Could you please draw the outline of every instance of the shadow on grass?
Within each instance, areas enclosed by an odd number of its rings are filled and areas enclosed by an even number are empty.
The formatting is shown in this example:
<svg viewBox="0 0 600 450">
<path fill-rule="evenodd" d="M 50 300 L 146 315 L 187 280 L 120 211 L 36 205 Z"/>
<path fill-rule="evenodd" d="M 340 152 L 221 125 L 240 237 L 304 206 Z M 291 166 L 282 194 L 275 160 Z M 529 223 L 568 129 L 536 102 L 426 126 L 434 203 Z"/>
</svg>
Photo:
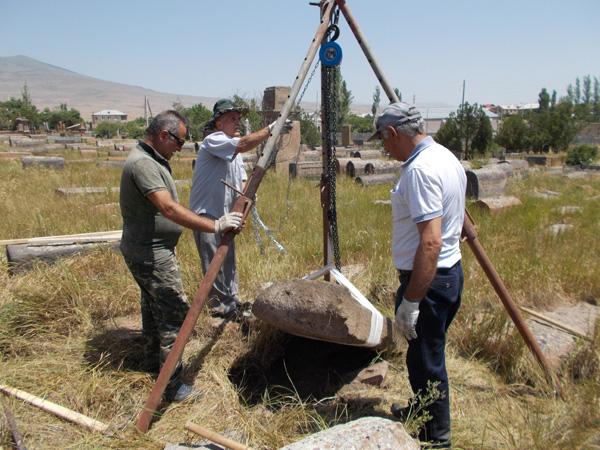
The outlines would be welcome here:
<svg viewBox="0 0 600 450">
<path fill-rule="evenodd" d="M 358 372 L 369 365 L 377 356 L 377 352 L 369 348 L 348 346 L 300 337 L 281 332 L 277 340 L 277 348 L 273 348 L 273 342 L 266 344 L 258 342 L 252 350 L 235 361 L 230 370 L 229 378 L 238 389 L 241 402 L 249 406 L 267 403 L 267 406 L 276 408 L 279 403 L 286 404 L 285 399 L 304 402 L 320 401 L 335 395 L 339 389 L 354 378 Z M 266 353 L 271 357 L 264 357 Z"/>
<path fill-rule="evenodd" d="M 90 365 L 98 366 L 112 370 L 118 371 L 122 370 L 144 372 L 144 356 L 142 346 L 142 337 L 141 330 L 121 327 L 122 328 L 107 329 L 93 335 L 87 342 L 84 357 Z M 182 376 L 185 382 L 193 379 L 202 366 L 206 357 L 219 339 L 225 327 L 227 322 L 223 321 L 219 326 L 215 328 L 210 340 L 191 360 L 185 363 L 185 369 Z"/>
</svg>

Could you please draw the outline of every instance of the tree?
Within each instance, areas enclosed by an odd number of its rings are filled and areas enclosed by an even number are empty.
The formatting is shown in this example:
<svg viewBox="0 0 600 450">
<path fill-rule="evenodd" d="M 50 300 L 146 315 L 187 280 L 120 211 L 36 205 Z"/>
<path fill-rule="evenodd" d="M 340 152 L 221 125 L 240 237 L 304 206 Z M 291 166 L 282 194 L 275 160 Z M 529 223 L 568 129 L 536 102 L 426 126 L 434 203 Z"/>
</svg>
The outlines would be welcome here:
<svg viewBox="0 0 600 450">
<path fill-rule="evenodd" d="M 103 121 L 97 125 L 94 129 L 94 133 L 96 137 L 107 138 L 111 138 L 120 134 L 120 132 L 122 125 L 118 123 Z"/>
<path fill-rule="evenodd" d="M 473 138 L 472 143 L 473 154 L 479 154 L 484 155 L 491 145 L 493 141 L 493 132 L 491 122 L 481 107 L 477 112 L 478 125 Z"/>
<path fill-rule="evenodd" d="M 397 87 L 393 89 L 395 90 L 394 91 L 396 95 L 397 96 L 399 101 L 402 101 L 402 95 L 399 89 Z"/>
<path fill-rule="evenodd" d="M 550 134 L 550 146 L 555 149 L 561 151 L 566 151 L 571 143 L 573 142 L 581 129 L 581 125 L 574 113 L 574 106 L 567 102 L 559 102 L 550 115 L 548 126 Z"/>
<path fill-rule="evenodd" d="M 598 152 L 598 148 L 594 146 L 590 145 L 583 144 L 573 148 L 569 150 L 567 154 L 566 165 L 572 166 L 577 165 L 587 165 L 592 163 L 597 160 Z"/>
<path fill-rule="evenodd" d="M 28 120 L 31 128 L 38 128 L 41 123 L 37 109 L 31 102 L 25 85 L 21 99 L 16 99 L 12 97 L 8 100 L 4 102 L 0 102 L 0 124 L 3 129 L 8 129 L 12 130 L 16 129 L 17 123 L 16 118 L 23 118 Z"/>
<path fill-rule="evenodd" d="M 184 115 L 188 121 L 187 134 L 189 140 L 201 140 L 203 137 L 203 125 L 210 120 L 212 116 L 212 112 L 202 104 L 196 104 L 188 108 L 184 107 L 180 102 L 173 103 L 173 109 L 174 109 Z"/>
<path fill-rule="evenodd" d="M 300 127 L 301 143 L 311 147 L 319 146 L 321 143 L 321 135 L 318 129 L 313 120 L 313 117 L 307 113 L 303 110 L 300 110 L 297 115 L 298 120 L 300 123 Z"/>
<path fill-rule="evenodd" d="M 135 119 L 122 124 L 121 131 L 126 134 L 128 138 L 133 139 L 143 139 L 146 135 L 146 125 L 144 117 L 139 117 Z"/>
<path fill-rule="evenodd" d="M 521 115 L 516 115 L 512 116 L 509 116 L 505 119 L 500 127 L 496 140 L 497 143 L 508 151 L 513 152 L 523 150 L 526 146 L 526 137 L 528 130 L 527 124 Z"/>
<path fill-rule="evenodd" d="M 52 112 L 49 108 L 45 108 L 39 115 L 41 121 L 46 123 L 49 129 L 57 129 L 60 123 L 67 127 L 85 122 L 80 115 L 79 111 L 73 108 L 68 111 L 66 103 L 60 103 Z"/>
<path fill-rule="evenodd" d="M 456 113 L 452 111 L 449 118 L 436 134 L 435 140 L 439 143 L 454 151 L 461 152 L 465 159 L 473 159 L 476 154 L 484 154 L 488 149 L 492 142 L 492 130 L 490 121 L 483 111 L 481 107 L 476 104 L 471 105 L 467 102 L 460 107 Z"/>
<path fill-rule="evenodd" d="M 459 127 L 458 126 L 454 112 L 452 112 L 449 119 L 445 121 L 445 122 L 434 136 L 435 141 L 452 151 L 460 153 L 462 152 L 462 145 Z"/>
<path fill-rule="evenodd" d="M 536 152 L 547 152 L 551 149 L 559 151 L 565 151 L 576 136 L 580 129 L 579 121 L 574 112 L 576 108 L 568 99 L 564 99 L 557 104 L 554 108 L 546 111 L 542 110 L 531 112 L 525 117 L 529 124 L 529 130 L 527 134 L 527 145 Z"/>
<path fill-rule="evenodd" d="M 550 109 L 550 97 L 546 89 L 547 88 L 543 88 L 539 95 L 538 99 L 539 109 L 542 111 L 546 111 Z"/>
<path fill-rule="evenodd" d="M 591 78 L 589 74 L 583 77 L 583 96 L 582 98 L 584 104 L 591 104 L 593 100 L 592 91 L 592 87 Z"/>
<path fill-rule="evenodd" d="M 351 113 L 347 119 L 347 123 L 351 125 L 353 131 L 359 133 L 375 133 L 374 121 L 374 117 L 369 115 L 362 117 Z"/>
<path fill-rule="evenodd" d="M 238 107 L 247 109 L 248 112 L 242 120 L 242 124 L 247 118 L 252 132 L 257 131 L 262 128 L 268 125 L 267 123 L 262 123 L 262 116 L 260 112 L 260 102 L 254 98 L 246 100 L 236 94 L 233 98 L 234 103 Z"/>
<path fill-rule="evenodd" d="M 371 110 L 372 112 L 372 116 L 375 117 L 377 116 L 377 113 L 379 109 L 380 99 L 381 99 L 380 92 L 380 87 L 376 85 L 375 89 L 375 93 L 373 95 L 373 102 Z"/>
<path fill-rule="evenodd" d="M 347 87 L 346 81 L 342 79 L 340 67 L 336 68 L 337 92 L 337 131 L 341 131 L 343 124 L 347 123 L 347 119 L 350 113 L 350 106 L 354 97 L 353 96 L 351 91 Z"/>
<path fill-rule="evenodd" d="M 592 115 L 591 120 L 595 122 L 600 120 L 600 88 L 598 78 L 594 77 L 593 91 L 592 102 Z"/>
</svg>

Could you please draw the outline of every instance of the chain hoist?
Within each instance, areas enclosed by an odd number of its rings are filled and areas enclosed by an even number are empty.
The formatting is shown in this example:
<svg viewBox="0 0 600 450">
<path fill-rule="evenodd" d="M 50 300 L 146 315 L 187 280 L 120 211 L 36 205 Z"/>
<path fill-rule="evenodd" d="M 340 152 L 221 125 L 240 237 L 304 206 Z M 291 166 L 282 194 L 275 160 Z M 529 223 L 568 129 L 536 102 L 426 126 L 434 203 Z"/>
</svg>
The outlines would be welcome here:
<svg viewBox="0 0 600 450">
<path fill-rule="evenodd" d="M 337 218 L 336 197 L 336 154 L 338 111 L 338 96 L 339 67 L 342 57 L 341 47 L 333 41 L 339 37 L 339 29 L 336 24 L 339 14 L 339 8 L 332 18 L 332 22 L 327 31 L 328 41 L 321 46 L 320 58 L 324 67 L 323 114 L 323 121 L 327 124 L 325 137 L 326 159 L 326 173 L 325 180 L 327 191 L 327 219 L 329 223 L 329 230 L 333 252 L 333 261 L 336 268 L 341 271 Z"/>
</svg>

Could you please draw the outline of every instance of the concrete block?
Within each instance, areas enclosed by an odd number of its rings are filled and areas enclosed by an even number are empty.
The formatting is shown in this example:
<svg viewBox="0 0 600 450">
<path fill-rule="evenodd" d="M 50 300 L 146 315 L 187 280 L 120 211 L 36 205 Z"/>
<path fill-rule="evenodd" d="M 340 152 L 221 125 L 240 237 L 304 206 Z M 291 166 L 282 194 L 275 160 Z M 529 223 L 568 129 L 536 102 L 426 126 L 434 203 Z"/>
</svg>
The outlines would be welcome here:
<svg viewBox="0 0 600 450">
<path fill-rule="evenodd" d="M 383 184 L 395 184 L 398 180 L 399 175 L 394 173 L 382 173 L 380 174 L 374 174 L 358 176 L 356 177 L 355 182 L 365 186 Z"/>
<path fill-rule="evenodd" d="M 54 169 L 60 170 L 64 170 L 65 164 L 64 158 L 60 157 L 52 157 L 32 156 L 27 157 L 23 157 L 21 160 L 23 169 L 36 166 L 41 166 Z"/>
<path fill-rule="evenodd" d="M 363 175 L 374 174 L 374 168 L 372 162 L 367 160 L 355 158 L 349 161 L 346 165 L 346 170 L 345 172 L 347 176 L 354 177 Z"/>
<path fill-rule="evenodd" d="M 506 171 L 505 171 L 495 165 L 493 166 L 487 166 L 481 169 L 471 170 L 466 172 L 467 182 L 467 186 L 466 193 L 467 197 L 478 199 L 482 198 L 500 196 L 506 191 L 508 177 Z"/>
<path fill-rule="evenodd" d="M 120 242 L 111 242 L 109 243 L 72 244 L 56 245 L 37 245 L 21 244 L 7 245 L 6 248 L 9 273 L 14 274 L 30 269 L 36 262 L 54 263 L 59 259 L 93 251 L 99 248 L 112 248 L 117 251 L 119 251 Z"/>
<path fill-rule="evenodd" d="M 516 197 L 512 196 L 499 196 L 501 197 L 487 198 L 483 198 L 479 199 L 476 203 L 477 206 L 494 214 L 499 212 L 504 209 L 509 207 L 521 205 L 522 201 Z"/>
</svg>

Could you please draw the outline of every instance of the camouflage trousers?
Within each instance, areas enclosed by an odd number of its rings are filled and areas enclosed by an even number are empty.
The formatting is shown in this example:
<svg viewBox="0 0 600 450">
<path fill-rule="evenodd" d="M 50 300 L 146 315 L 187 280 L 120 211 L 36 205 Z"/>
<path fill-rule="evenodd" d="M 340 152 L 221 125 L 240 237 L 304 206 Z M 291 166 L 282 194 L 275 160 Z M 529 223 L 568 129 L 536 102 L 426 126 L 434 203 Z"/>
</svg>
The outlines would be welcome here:
<svg viewBox="0 0 600 450">
<path fill-rule="evenodd" d="M 152 263 L 142 263 L 132 262 L 125 257 L 125 261 L 141 291 L 141 304 L 143 349 L 145 360 L 144 370 L 151 372 L 158 372 L 164 363 L 182 325 L 190 306 L 182 285 L 179 266 L 176 258 L 173 254 L 170 258 Z M 182 364 L 180 359 L 174 372 L 169 381 L 168 387 L 177 386 L 181 381 Z"/>
</svg>

